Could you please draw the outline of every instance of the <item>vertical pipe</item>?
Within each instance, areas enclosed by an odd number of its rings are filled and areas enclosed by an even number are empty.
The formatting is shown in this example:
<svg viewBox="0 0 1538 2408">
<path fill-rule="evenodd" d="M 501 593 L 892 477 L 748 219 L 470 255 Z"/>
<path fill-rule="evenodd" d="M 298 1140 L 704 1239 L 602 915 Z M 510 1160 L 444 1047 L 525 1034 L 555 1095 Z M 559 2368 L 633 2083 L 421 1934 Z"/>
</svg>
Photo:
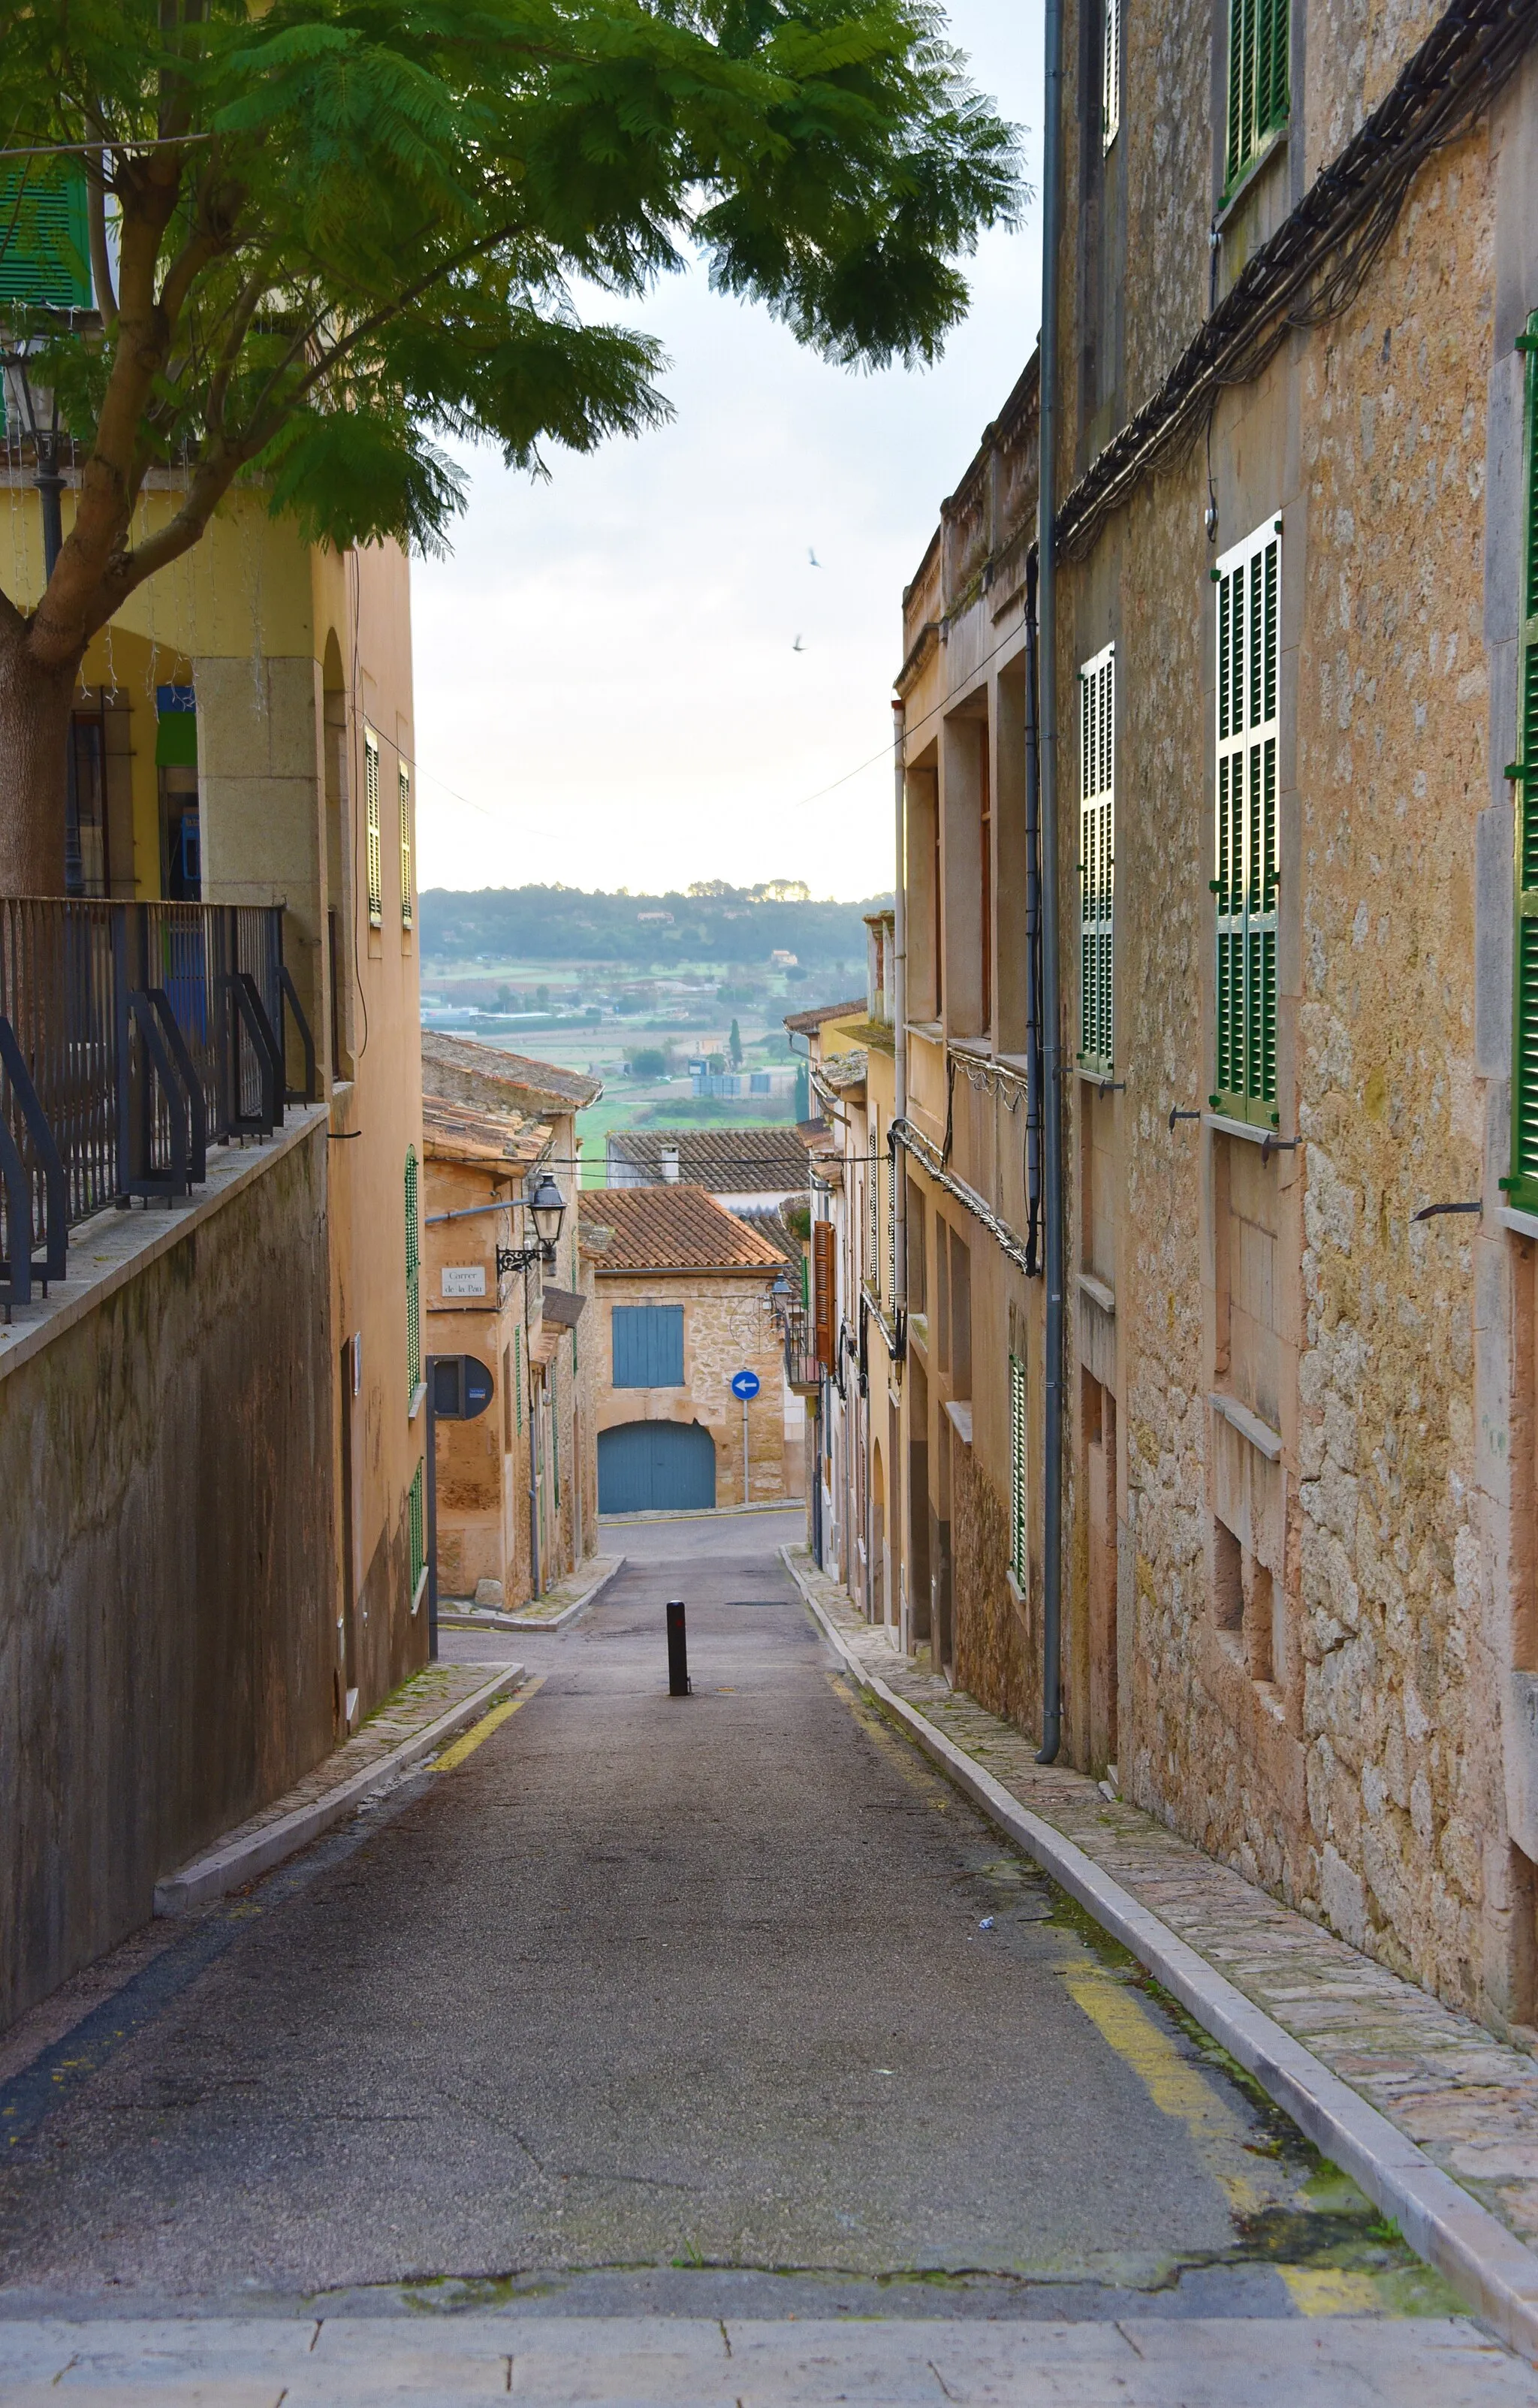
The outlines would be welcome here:
<svg viewBox="0 0 1538 2408">
<path fill-rule="evenodd" d="M 1025 1181 L 1027 1203 L 1026 1254 L 1030 1276 L 1042 1272 L 1042 1082 L 1040 806 L 1039 772 L 1038 652 L 1036 637 L 1037 559 L 1033 549 L 1028 557 L 1025 611 L 1026 670 L 1025 692 L 1025 843 L 1026 1041 L 1027 1077 L 1025 1147 Z"/>
<path fill-rule="evenodd" d="M 436 1427 L 433 1359 L 429 1357 L 425 1366 L 427 1374 L 425 1400 L 426 1529 L 428 1627 L 430 1661 L 439 1660 L 438 1626 L 437 1522 L 436 1481 Z M 350 1398 L 344 1401 L 344 1412 L 350 1412 Z M 348 1538 L 350 1546 L 350 1509 Z"/>
<path fill-rule="evenodd" d="M 745 1396 L 742 1400 L 743 1486 L 743 1503 L 746 1508 L 750 1502 L 749 1469 L 749 1437 L 748 1400 Z"/>
<path fill-rule="evenodd" d="M 893 1236 L 893 1284 L 892 1317 L 899 1368 L 906 1354 L 906 1182 L 904 1159 L 895 1133 L 905 1128 L 907 1097 L 906 1014 L 905 706 L 900 698 L 893 702 L 894 756 L 894 908 L 892 992 L 894 1052 L 894 1102 L 892 1128 L 889 1132 Z M 907 1551 L 903 1541 L 905 1485 L 904 1451 L 901 1440 L 889 1469 L 887 1509 L 891 1538 L 890 1555 L 898 1595 L 887 1604 L 903 1649 L 906 1649 L 907 1634 L 903 1608 Z M 905 1413 L 899 1412 L 899 1431 L 905 1427 Z"/>
<path fill-rule="evenodd" d="M 1038 1761 L 1054 1762 L 1061 1744 L 1061 1682 L 1064 1311 L 1061 990 L 1057 784 L 1058 764 L 1056 571 L 1054 533 L 1058 374 L 1059 228 L 1062 65 L 1062 0 L 1046 0 L 1042 313 L 1039 380 L 1038 587 L 1042 899 L 1044 1190 L 1047 1294 L 1044 1498 L 1043 1738 Z"/>
<path fill-rule="evenodd" d="M 533 1600 L 537 1601 L 540 1595 L 540 1526 L 542 1497 L 542 1452 L 540 1444 L 540 1421 L 542 1383 L 537 1377 L 530 1380 L 530 1476 L 529 1496 L 530 1516 L 531 1590 Z"/>
</svg>

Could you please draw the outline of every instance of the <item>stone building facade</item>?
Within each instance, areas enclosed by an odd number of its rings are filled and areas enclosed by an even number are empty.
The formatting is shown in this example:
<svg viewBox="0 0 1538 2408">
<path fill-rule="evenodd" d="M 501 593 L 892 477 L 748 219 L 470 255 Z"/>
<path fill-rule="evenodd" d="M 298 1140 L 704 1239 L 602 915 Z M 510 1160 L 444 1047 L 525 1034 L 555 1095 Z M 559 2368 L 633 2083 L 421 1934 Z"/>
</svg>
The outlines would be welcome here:
<svg viewBox="0 0 1538 2408">
<path fill-rule="evenodd" d="M 568 1205 L 552 1262 L 508 1263 L 536 1238 L 524 1199 L 546 1171 L 568 1197 L 575 1193 L 581 1166 L 576 1114 L 603 1093 L 598 1080 L 463 1039 L 428 1031 L 421 1037 L 425 1164 L 422 1322 L 425 1353 L 476 1354 L 492 1372 L 493 1404 L 477 1421 L 437 1424 L 438 1599 L 510 1610 L 543 1593 L 595 1550 L 597 1512 L 591 1363 L 591 1274 L 583 1263 L 575 1211 Z"/>
<path fill-rule="evenodd" d="M 1506 2032 L 1538 2022 L 1538 1475 L 1534 1426 L 1538 1138 L 1522 1076 L 1538 996 L 1524 994 L 1523 797 L 1538 811 L 1538 56 L 1523 12 L 1363 5 L 1349 41 L 1323 0 L 1278 7 L 1269 84 L 1230 55 L 1230 10 L 1197 0 L 1108 20 L 1091 0 L 1067 0 L 1058 338 L 1056 750 L 1067 1326 L 1062 1662 L 1065 1754 L 1353 1942 Z M 989 1704 L 1039 1728 L 1043 1655 L 1042 1043 L 1033 744 L 1038 367 L 1032 359 L 950 501 L 904 600 L 904 1281 L 885 1377 L 901 1401 L 897 1628 Z"/>
<path fill-rule="evenodd" d="M 749 1222 L 721 1209 L 705 1189 L 672 1183 L 649 1187 L 583 1189 L 579 1197 L 582 1252 L 591 1268 L 595 1297 L 591 1346 L 600 1512 L 771 1504 L 787 1497 L 780 1346 L 773 1302 L 774 1283 L 786 1277 L 785 1254 Z M 733 1393 L 733 1380 L 746 1371 L 759 1383 L 750 1399 Z M 651 1441 L 657 1425 L 670 1435 Z"/>
</svg>

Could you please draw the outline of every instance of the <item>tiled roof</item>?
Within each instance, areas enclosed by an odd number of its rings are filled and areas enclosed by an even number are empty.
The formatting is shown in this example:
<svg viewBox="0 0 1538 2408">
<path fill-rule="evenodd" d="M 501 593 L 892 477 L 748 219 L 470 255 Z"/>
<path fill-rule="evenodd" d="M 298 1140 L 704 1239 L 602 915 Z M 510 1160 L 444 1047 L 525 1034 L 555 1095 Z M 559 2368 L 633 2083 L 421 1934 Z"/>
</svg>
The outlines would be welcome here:
<svg viewBox="0 0 1538 2408">
<path fill-rule="evenodd" d="M 850 1051 L 826 1055 L 817 1067 L 818 1072 L 830 1087 L 838 1092 L 863 1084 L 867 1074 L 867 1054 L 864 1049 L 857 1048 Z"/>
<path fill-rule="evenodd" d="M 421 1032 L 420 1048 L 424 1090 L 483 1109 L 504 1109 L 509 1105 L 525 1111 L 556 1109 L 572 1111 L 597 1101 L 604 1092 L 601 1080 L 475 1040 L 433 1030 Z"/>
<path fill-rule="evenodd" d="M 611 1163 L 618 1156 L 642 1169 L 654 1183 L 662 1181 L 664 1151 L 676 1154 L 680 1181 L 705 1187 L 716 1193 L 758 1193 L 805 1188 L 806 1182 L 806 1150 L 792 1126 L 730 1129 L 611 1131 L 606 1141 Z"/>
<path fill-rule="evenodd" d="M 526 1168 L 538 1160 L 550 1144 L 552 1132 L 548 1124 L 513 1111 L 490 1112 L 429 1093 L 423 1096 L 423 1140 L 427 1158 L 491 1168 Z"/>
<path fill-rule="evenodd" d="M 866 997 L 862 995 L 850 1000 L 829 1005 L 785 1016 L 783 1024 L 790 1032 L 811 1035 L 826 1023 L 850 1017 L 858 1013 L 863 1019 L 867 1010 Z"/>
<path fill-rule="evenodd" d="M 682 1184 L 578 1190 L 579 1224 L 584 1240 L 591 1242 L 601 1228 L 611 1233 L 601 1250 L 592 1249 L 599 1275 L 623 1271 L 772 1271 L 782 1267 L 782 1252 L 746 1220 L 722 1209 L 704 1188 Z"/>
</svg>

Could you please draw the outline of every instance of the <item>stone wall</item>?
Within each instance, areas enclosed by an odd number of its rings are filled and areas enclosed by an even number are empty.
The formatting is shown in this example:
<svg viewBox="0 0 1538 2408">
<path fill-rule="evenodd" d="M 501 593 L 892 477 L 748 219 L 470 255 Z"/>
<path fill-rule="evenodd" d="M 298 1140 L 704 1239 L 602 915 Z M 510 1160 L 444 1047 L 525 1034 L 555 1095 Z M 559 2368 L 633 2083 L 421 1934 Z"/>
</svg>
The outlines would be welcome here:
<svg viewBox="0 0 1538 2408">
<path fill-rule="evenodd" d="M 151 1916 L 155 1880 L 287 1787 L 325 1755 L 334 1736 L 332 1348 L 328 1302 L 326 1125 L 315 1118 L 276 1158 L 257 1156 L 235 1191 L 199 1206 L 176 1240 L 32 1351 L 0 1358 L 0 2027 Z M 89 1226 L 71 1248 L 78 1277 L 89 1262 Z"/>
<path fill-rule="evenodd" d="M 698 1424 L 709 1431 L 716 1448 L 716 1503 L 722 1506 L 743 1503 L 743 1408 L 731 1392 L 732 1376 L 746 1368 L 759 1376 L 761 1392 L 748 1408 L 750 1503 L 777 1499 L 786 1495 L 782 1358 L 766 1298 L 773 1273 L 765 1275 L 667 1275 L 605 1273 L 600 1265 L 595 1282 L 596 1300 L 582 1321 L 581 1343 L 592 1347 L 594 1431 L 649 1418 Z M 678 1389 L 614 1388 L 610 1383 L 613 1355 L 610 1314 L 615 1305 L 683 1304 L 685 1385 Z"/>
</svg>

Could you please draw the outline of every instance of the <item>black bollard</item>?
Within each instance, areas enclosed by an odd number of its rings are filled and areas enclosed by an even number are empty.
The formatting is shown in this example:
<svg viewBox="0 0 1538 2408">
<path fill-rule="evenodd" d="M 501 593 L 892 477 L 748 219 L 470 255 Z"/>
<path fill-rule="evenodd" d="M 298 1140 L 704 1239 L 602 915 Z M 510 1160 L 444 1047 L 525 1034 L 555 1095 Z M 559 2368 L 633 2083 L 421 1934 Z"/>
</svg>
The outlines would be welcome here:
<svg viewBox="0 0 1538 2408">
<path fill-rule="evenodd" d="M 669 1694 L 674 1697 L 687 1696 L 691 1692 L 688 1670 L 685 1608 L 683 1601 L 669 1601 L 666 1606 L 666 1619 L 669 1681 Z"/>
</svg>

